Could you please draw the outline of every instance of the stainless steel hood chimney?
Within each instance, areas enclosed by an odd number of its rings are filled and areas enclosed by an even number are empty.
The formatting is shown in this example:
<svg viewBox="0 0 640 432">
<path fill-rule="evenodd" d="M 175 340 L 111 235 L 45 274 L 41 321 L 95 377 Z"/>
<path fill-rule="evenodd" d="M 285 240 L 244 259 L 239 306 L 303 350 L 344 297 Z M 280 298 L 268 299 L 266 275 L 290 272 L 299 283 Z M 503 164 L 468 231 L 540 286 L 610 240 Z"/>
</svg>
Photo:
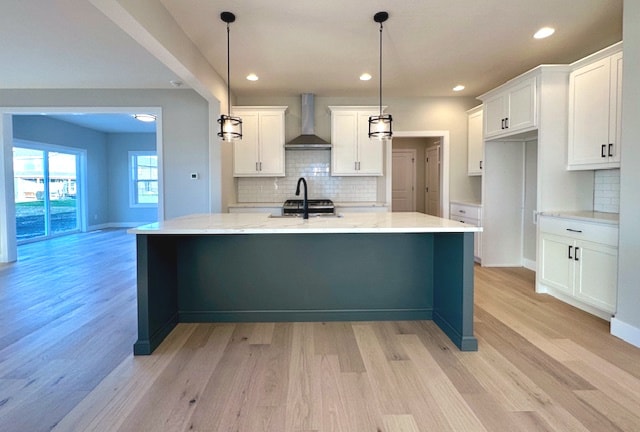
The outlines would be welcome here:
<svg viewBox="0 0 640 432">
<path fill-rule="evenodd" d="M 332 144 L 315 135 L 314 124 L 315 119 L 314 94 L 308 93 L 303 93 L 301 96 L 301 112 L 302 134 L 289 142 L 285 144 L 285 150 L 307 150 L 330 149 Z"/>
</svg>

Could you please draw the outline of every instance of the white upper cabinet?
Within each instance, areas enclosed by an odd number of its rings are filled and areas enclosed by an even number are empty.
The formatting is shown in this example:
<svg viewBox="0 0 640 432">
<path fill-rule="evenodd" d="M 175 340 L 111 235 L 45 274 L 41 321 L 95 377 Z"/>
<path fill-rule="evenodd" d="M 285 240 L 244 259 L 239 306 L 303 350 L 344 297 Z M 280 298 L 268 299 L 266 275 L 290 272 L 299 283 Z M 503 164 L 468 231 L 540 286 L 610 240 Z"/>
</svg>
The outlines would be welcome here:
<svg viewBox="0 0 640 432">
<path fill-rule="evenodd" d="M 233 115 L 241 117 L 242 121 L 243 136 L 242 140 L 237 140 L 233 142 L 234 154 L 234 177 L 285 176 L 285 152 L 284 148 L 285 134 L 285 111 L 287 107 L 234 107 Z"/>
<path fill-rule="evenodd" d="M 484 138 L 489 139 L 508 136 L 537 128 L 536 89 L 536 77 L 526 77 L 509 83 L 480 97 L 483 102 L 484 110 Z"/>
<path fill-rule="evenodd" d="M 583 170 L 616 168 L 620 167 L 621 98 L 622 84 L 622 51 L 583 66 L 571 72 L 570 77 L 569 103 L 568 170 Z"/>
<path fill-rule="evenodd" d="M 482 169 L 484 148 L 483 135 L 483 106 L 478 106 L 468 111 L 468 175 L 473 176 L 482 175 Z"/>
<path fill-rule="evenodd" d="M 370 115 L 379 115 L 379 109 L 375 107 L 343 107 L 331 106 L 331 142 L 332 146 L 331 157 L 332 165 L 331 176 L 383 176 L 383 145 L 384 141 L 375 139 L 368 139 L 368 120 Z"/>
</svg>

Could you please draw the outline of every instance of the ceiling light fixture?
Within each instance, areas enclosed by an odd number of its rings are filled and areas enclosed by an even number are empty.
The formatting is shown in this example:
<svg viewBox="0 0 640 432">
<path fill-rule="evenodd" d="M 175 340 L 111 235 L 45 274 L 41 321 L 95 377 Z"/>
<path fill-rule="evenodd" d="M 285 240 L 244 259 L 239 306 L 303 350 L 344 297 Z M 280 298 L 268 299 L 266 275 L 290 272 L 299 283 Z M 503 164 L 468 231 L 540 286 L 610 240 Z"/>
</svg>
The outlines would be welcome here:
<svg viewBox="0 0 640 432">
<path fill-rule="evenodd" d="M 463 85 L 456 85 L 452 90 L 456 92 L 457 92 L 461 91 L 465 89 L 465 86 Z"/>
<path fill-rule="evenodd" d="M 254 73 L 250 73 L 246 78 L 247 80 L 252 81 L 256 81 L 260 78 Z"/>
<path fill-rule="evenodd" d="M 142 122 L 154 122 L 156 121 L 156 117 L 155 115 L 147 114 L 133 114 L 132 117 Z"/>
<path fill-rule="evenodd" d="M 227 105 L 228 111 L 227 115 L 222 114 L 218 120 L 220 127 L 218 135 L 223 141 L 227 141 L 229 142 L 236 139 L 242 139 L 242 121 L 240 117 L 231 117 L 230 90 L 230 51 L 229 24 L 235 21 L 235 15 L 230 12 L 222 12 L 220 16 L 222 21 L 226 23 L 227 33 L 227 89 L 228 103 Z"/>
<path fill-rule="evenodd" d="M 362 81 L 368 81 L 372 79 L 372 76 L 368 73 L 364 73 L 358 78 Z"/>
<path fill-rule="evenodd" d="M 392 118 L 391 114 L 387 114 L 383 115 L 382 110 L 382 39 L 383 23 L 387 20 L 389 16 L 387 12 L 379 12 L 374 15 L 374 21 L 380 24 L 380 30 L 379 28 L 380 37 L 379 52 L 380 56 L 379 79 L 379 116 L 369 116 L 369 132 L 368 134 L 369 138 L 375 138 L 379 139 L 390 138 L 392 137 Z"/>
<path fill-rule="evenodd" d="M 554 34 L 555 30 L 554 28 L 548 27 L 542 27 L 535 33 L 533 37 L 536 39 L 543 39 L 548 37 Z"/>
</svg>

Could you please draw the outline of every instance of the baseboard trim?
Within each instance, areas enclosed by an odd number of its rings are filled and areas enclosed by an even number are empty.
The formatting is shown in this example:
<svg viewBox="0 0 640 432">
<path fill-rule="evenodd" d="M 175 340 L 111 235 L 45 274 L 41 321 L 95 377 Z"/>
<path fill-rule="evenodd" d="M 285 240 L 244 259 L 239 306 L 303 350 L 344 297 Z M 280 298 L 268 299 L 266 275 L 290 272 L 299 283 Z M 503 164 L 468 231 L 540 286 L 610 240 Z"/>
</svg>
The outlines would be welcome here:
<svg viewBox="0 0 640 432">
<path fill-rule="evenodd" d="M 107 223 L 99 224 L 95 225 L 91 225 L 87 227 L 87 231 L 94 231 L 103 229 L 116 228 L 132 228 L 151 223 L 152 222 L 111 222 Z"/>
<path fill-rule="evenodd" d="M 296 321 L 305 322 L 336 321 L 390 321 L 413 320 L 433 320 L 433 312 L 432 308 L 421 308 L 417 309 L 391 309 L 369 310 L 256 310 L 234 311 L 179 311 L 179 322 L 193 323 L 198 322 L 292 322 Z"/>
<path fill-rule="evenodd" d="M 635 327 L 618 319 L 614 317 L 611 320 L 610 333 L 615 336 L 635 346 L 640 348 L 640 328 Z"/>
<path fill-rule="evenodd" d="M 527 259 L 523 259 L 523 266 L 528 269 L 532 271 L 536 272 L 537 268 L 536 261 L 531 260 Z"/>
</svg>

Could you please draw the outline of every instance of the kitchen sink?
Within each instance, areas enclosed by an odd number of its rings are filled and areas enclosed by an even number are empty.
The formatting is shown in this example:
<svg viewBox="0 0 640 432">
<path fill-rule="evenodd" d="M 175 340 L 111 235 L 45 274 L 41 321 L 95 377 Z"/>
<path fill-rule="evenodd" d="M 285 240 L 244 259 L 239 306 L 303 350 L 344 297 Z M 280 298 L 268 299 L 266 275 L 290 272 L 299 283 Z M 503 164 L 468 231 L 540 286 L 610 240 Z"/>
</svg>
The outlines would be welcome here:
<svg viewBox="0 0 640 432">
<path fill-rule="evenodd" d="M 318 213 L 314 214 L 309 214 L 309 219 L 318 218 L 342 218 L 343 216 L 342 214 L 332 213 Z M 270 214 L 268 218 L 278 218 L 293 219 L 298 218 L 302 219 L 303 215 L 301 214 L 296 214 L 276 215 Z"/>
</svg>

